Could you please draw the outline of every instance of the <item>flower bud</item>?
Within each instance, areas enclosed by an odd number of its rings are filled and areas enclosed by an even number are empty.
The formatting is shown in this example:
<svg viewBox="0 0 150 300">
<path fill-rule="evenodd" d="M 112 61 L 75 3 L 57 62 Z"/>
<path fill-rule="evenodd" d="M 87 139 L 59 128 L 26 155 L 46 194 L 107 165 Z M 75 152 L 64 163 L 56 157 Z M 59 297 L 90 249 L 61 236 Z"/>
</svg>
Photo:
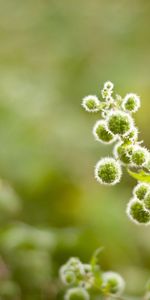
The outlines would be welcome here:
<svg viewBox="0 0 150 300">
<path fill-rule="evenodd" d="M 131 145 L 126 144 L 122 142 L 120 142 L 116 144 L 114 148 L 114 155 L 116 159 L 120 158 L 118 159 L 124 164 L 130 164 L 131 162 L 131 155 L 133 146 Z"/>
<path fill-rule="evenodd" d="M 84 288 L 78 287 L 74 287 L 76 288 L 72 288 L 67 291 L 65 295 L 65 300 L 88 300 L 90 299 L 89 294 Z"/>
<path fill-rule="evenodd" d="M 132 130 L 133 126 L 133 121 L 132 117 L 128 114 L 124 112 L 120 111 L 114 111 L 110 113 L 107 119 L 107 125 L 109 130 L 114 134 L 123 135 L 128 133 Z"/>
<path fill-rule="evenodd" d="M 150 211 L 150 190 L 146 195 L 144 201 L 144 207 L 148 210 Z"/>
<path fill-rule="evenodd" d="M 150 191 L 150 186 L 148 184 L 144 183 L 139 183 L 134 187 L 133 191 L 133 195 L 139 200 L 144 200 L 145 197 L 148 191 Z"/>
<path fill-rule="evenodd" d="M 112 294 L 120 295 L 124 291 L 125 285 L 124 279 L 117 273 L 115 272 L 110 271 L 108 272 L 104 272 L 102 275 L 102 280 L 103 282 L 102 287 L 104 291 L 104 292 Z"/>
<path fill-rule="evenodd" d="M 126 211 L 128 216 L 133 222 L 137 224 L 141 224 L 148 225 L 150 222 L 150 214 L 144 207 L 142 202 L 134 198 L 130 200 L 127 206 L 127 210 Z"/>
<path fill-rule="evenodd" d="M 111 97 L 112 91 L 111 89 L 104 88 L 101 92 L 102 98 L 104 99 L 108 99 L 106 98 Z"/>
<path fill-rule="evenodd" d="M 148 150 L 143 147 L 139 145 L 136 145 L 133 150 L 132 157 L 131 159 L 134 166 L 140 167 L 144 166 L 147 162 L 149 158 L 149 154 Z"/>
<path fill-rule="evenodd" d="M 137 95 L 133 93 L 130 93 L 126 95 L 122 103 L 122 107 L 125 111 L 130 112 L 136 112 L 140 107 L 140 99 Z"/>
<path fill-rule="evenodd" d="M 114 86 L 114 84 L 110 81 L 106 81 L 104 84 L 104 89 L 111 90 L 113 90 Z"/>
<path fill-rule="evenodd" d="M 74 271 L 68 269 L 66 265 L 65 265 L 60 268 L 60 273 L 59 271 L 60 275 L 60 278 L 63 283 L 63 284 L 67 285 L 71 285 L 71 284 L 75 283 L 76 279 L 76 276 Z"/>
<path fill-rule="evenodd" d="M 112 133 L 108 131 L 106 124 L 107 123 L 103 120 L 98 120 L 100 121 L 97 121 L 93 129 L 93 133 L 97 141 L 99 141 L 103 143 L 108 144 L 113 143 L 115 139 L 115 137 Z"/>
<path fill-rule="evenodd" d="M 98 182 L 99 182 L 102 184 L 110 185 L 114 185 L 120 181 L 122 173 L 120 163 L 118 162 L 113 158 L 103 158 L 105 159 L 101 159 L 96 165 L 95 170 L 95 176 Z"/>
<path fill-rule="evenodd" d="M 137 141 L 138 137 L 138 130 L 135 126 L 129 133 L 123 136 L 123 140 L 126 142 L 131 142 L 129 141 L 133 142 Z"/>
<path fill-rule="evenodd" d="M 98 112 L 100 110 L 99 105 L 100 107 L 100 102 L 97 96 L 91 95 L 84 97 L 82 101 L 82 105 L 86 111 L 91 112 Z"/>
</svg>

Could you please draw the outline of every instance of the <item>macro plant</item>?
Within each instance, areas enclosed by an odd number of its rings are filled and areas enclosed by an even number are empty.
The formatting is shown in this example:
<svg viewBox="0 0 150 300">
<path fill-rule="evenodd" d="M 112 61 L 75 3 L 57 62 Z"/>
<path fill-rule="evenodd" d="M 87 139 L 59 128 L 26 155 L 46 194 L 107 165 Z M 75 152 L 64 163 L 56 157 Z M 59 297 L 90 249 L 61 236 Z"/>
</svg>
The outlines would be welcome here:
<svg viewBox="0 0 150 300">
<path fill-rule="evenodd" d="M 128 216 L 134 223 L 146 225 L 150 224 L 150 152 L 142 145 L 143 141 L 140 141 L 138 135 L 138 129 L 135 124 L 134 115 L 139 109 L 141 104 L 140 97 L 133 93 L 129 93 L 124 97 L 114 93 L 114 85 L 111 81 L 107 81 L 102 88 L 100 98 L 94 95 L 90 95 L 83 98 L 82 103 L 83 108 L 88 112 L 99 113 L 99 118 L 93 128 L 93 134 L 96 140 L 97 141 L 103 144 L 114 144 L 112 156 L 101 158 L 97 163 L 94 171 L 96 180 L 101 184 L 108 185 L 114 185 L 120 182 L 122 175 L 122 169 L 125 168 L 131 176 L 137 180 L 137 184 L 133 190 L 133 194 L 127 206 L 126 212 Z"/>
</svg>

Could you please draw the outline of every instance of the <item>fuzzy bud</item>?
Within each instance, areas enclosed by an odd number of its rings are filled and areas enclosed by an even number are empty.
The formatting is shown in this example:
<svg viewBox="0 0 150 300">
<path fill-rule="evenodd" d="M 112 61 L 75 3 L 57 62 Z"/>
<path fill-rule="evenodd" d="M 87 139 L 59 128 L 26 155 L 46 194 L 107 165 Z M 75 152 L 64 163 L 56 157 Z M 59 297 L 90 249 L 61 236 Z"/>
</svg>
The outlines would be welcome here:
<svg viewBox="0 0 150 300">
<path fill-rule="evenodd" d="M 88 300 L 90 299 L 89 294 L 84 288 L 76 287 L 74 288 L 72 288 L 67 291 L 65 295 L 65 300 Z"/>
<path fill-rule="evenodd" d="M 110 185 L 114 185 L 118 183 L 120 181 L 122 173 L 120 163 L 118 162 L 113 158 L 103 158 L 105 159 L 101 159 L 96 165 L 95 170 L 95 176 L 98 182 L 99 182 L 102 184 Z"/>
<path fill-rule="evenodd" d="M 104 291 L 104 292 L 117 295 L 121 295 L 123 292 L 125 287 L 125 283 L 124 280 L 118 273 L 109 271 L 110 272 L 104 272 L 102 275 L 102 280 L 103 282 L 102 287 Z"/>
<path fill-rule="evenodd" d="M 127 210 L 126 211 L 128 216 L 133 222 L 137 224 L 141 224 L 148 225 L 150 222 L 150 214 L 144 207 L 142 202 L 134 198 L 130 200 L 127 206 Z"/>
<path fill-rule="evenodd" d="M 131 155 L 133 146 L 131 145 L 126 144 L 122 142 L 120 142 L 116 144 L 114 148 L 114 155 L 116 159 L 120 158 L 118 159 L 124 164 L 130 164 L 131 162 Z"/>
<path fill-rule="evenodd" d="M 149 154 L 148 150 L 143 147 L 139 145 L 136 145 L 133 150 L 132 157 L 131 159 L 134 166 L 139 167 L 140 167 L 144 166 L 147 162 L 149 158 Z"/>
<path fill-rule="evenodd" d="M 100 102 L 97 96 L 91 95 L 84 97 L 82 101 L 82 105 L 86 111 L 91 112 L 97 112 L 101 109 L 99 108 L 100 106 Z"/>
<path fill-rule="evenodd" d="M 145 197 L 148 191 L 150 191 L 150 186 L 148 184 L 144 183 L 139 183 L 134 187 L 133 191 L 133 195 L 139 200 L 144 200 Z"/>
<path fill-rule="evenodd" d="M 137 111 L 140 107 L 140 99 L 136 94 L 130 93 L 131 94 L 127 94 L 124 99 L 122 103 L 122 107 L 125 111 L 129 112 L 133 112 L 132 113 Z"/>
<path fill-rule="evenodd" d="M 93 129 L 93 133 L 95 137 L 96 140 L 101 142 L 107 144 L 113 143 L 115 139 L 115 137 L 112 133 L 108 131 L 106 124 L 107 123 L 103 120 L 98 120 L 100 121 L 97 121 Z"/>
<path fill-rule="evenodd" d="M 146 195 L 144 201 L 144 207 L 148 210 L 150 211 L 150 190 Z"/>
<path fill-rule="evenodd" d="M 104 89 L 111 90 L 113 90 L 114 86 L 114 84 L 110 81 L 106 81 L 104 84 Z"/>
<path fill-rule="evenodd" d="M 110 113 L 107 119 L 107 124 L 108 128 L 113 134 L 122 135 L 129 133 L 132 130 L 133 126 L 133 121 L 132 117 L 128 114 L 124 112 L 120 111 L 114 111 Z"/>
</svg>

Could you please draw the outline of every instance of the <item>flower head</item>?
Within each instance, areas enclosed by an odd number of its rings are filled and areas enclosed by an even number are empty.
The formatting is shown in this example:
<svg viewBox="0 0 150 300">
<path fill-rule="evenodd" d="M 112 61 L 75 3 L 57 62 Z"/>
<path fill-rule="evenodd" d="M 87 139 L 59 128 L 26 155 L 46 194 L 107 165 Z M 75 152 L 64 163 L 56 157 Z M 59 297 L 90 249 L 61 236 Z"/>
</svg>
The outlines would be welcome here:
<svg viewBox="0 0 150 300">
<path fill-rule="evenodd" d="M 84 97 L 82 101 L 82 105 L 86 111 L 91 112 L 98 112 L 99 110 L 100 101 L 97 96 L 91 95 Z"/>
<path fill-rule="evenodd" d="M 122 173 L 120 163 L 118 162 L 113 158 L 103 158 L 96 164 L 95 171 L 95 176 L 98 182 L 99 182 L 102 184 L 110 185 L 114 185 L 118 183 L 120 181 Z"/>
<path fill-rule="evenodd" d="M 139 145 L 135 145 L 133 150 L 132 157 L 131 159 L 134 166 L 140 167 L 144 166 L 147 162 L 149 158 L 149 151 L 145 148 Z"/>
<path fill-rule="evenodd" d="M 101 142 L 107 144 L 113 143 L 116 138 L 115 137 L 112 133 L 108 131 L 106 121 L 102 120 L 98 120 L 100 121 L 97 121 L 95 125 L 94 124 L 93 133 L 94 135 L 96 140 Z"/>
<path fill-rule="evenodd" d="M 120 135 L 124 135 L 128 133 L 132 130 L 134 122 L 133 121 L 132 117 L 127 113 L 123 112 L 119 110 L 120 111 L 111 111 L 107 119 L 107 124 L 108 128 L 113 134 Z"/>
<path fill-rule="evenodd" d="M 75 287 L 70 289 L 66 292 L 65 296 L 65 300 L 88 300 L 90 299 L 89 294 L 84 288 L 79 287 Z"/>
<path fill-rule="evenodd" d="M 104 89 L 111 90 L 113 90 L 114 86 L 114 84 L 110 81 L 106 81 L 104 84 Z"/>
<path fill-rule="evenodd" d="M 130 94 L 127 94 L 123 100 L 122 105 L 123 110 L 127 111 L 128 112 L 136 112 L 140 107 L 140 99 L 137 95 L 133 93 L 128 93 Z"/>
<path fill-rule="evenodd" d="M 120 160 L 120 162 L 126 165 L 126 164 L 130 164 L 131 162 L 131 155 L 133 147 L 133 146 L 129 144 L 129 145 L 124 143 L 124 142 L 121 141 L 117 143 L 114 148 L 114 154 L 115 158 Z"/>
<path fill-rule="evenodd" d="M 103 280 L 102 286 L 104 290 L 108 293 L 118 295 L 122 294 L 123 290 L 124 292 L 125 284 L 124 279 L 120 276 L 121 275 L 115 272 L 110 271 L 108 272 L 104 272 L 102 275 L 102 282 Z"/>
<path fill-rule="evenodd" d="M 145 197 L 148 191 L 150 191 L 150 186 L 148 184 L 144 183 L 139 183 L 134 187 L 133 191 L 133 195 L 139 200 L 144 200 Z"/>
<path fill-rule="evenodd" d="M 150 211 L 150 190 L 149 190 L 145 197 L 144 202 L 144 206 L 146 209 Z"/>
<path fill-rule="evenodd" d="M 137 224 L 141 224 L 148 225 L 150 222 L 150 213 L 144 207 L 143 203 L 135 198 L 134 198 L 130 200 L 127 206 L 127 211 L 126 209 L 127 214 L 132 221 Z"/>
</svg>

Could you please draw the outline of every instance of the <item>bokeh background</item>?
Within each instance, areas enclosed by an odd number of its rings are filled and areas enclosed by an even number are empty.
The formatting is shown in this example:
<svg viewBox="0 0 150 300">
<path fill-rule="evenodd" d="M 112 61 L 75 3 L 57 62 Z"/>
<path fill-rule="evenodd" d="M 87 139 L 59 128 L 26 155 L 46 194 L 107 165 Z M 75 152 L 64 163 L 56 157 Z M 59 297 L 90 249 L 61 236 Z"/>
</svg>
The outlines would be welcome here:
<svg viewBox="0 0 150 300">
<path fill-rule="evenodd" d="M 127 282 L 126 293 L 131 295 L 130 299 L 143 294 L 146 280 L 150 277 L 150 227 L 137 227 L 129 221 L 125 213 L 126 205 L 136 182 L 125 173 L 121 184 L 110 188 L 101 186 L 94 180 L 93 167 L 100 157 L 111 153 L 111 146 L 102 146 L 93 139 L 92 128 L 98 116 L 85 113 L 81 106 L 81 99 L 88 94 L 100 94 L 100 89 L 105 81 L 109 79 L 114 82 L 117 92 L 123 96 L 128 92 L 135 92 L 142 97 L 142 107 L 135 117 L 140 131 L 140 138 L 145 140 L 145 146 L 150 147 L 149 125 L 150 107 L 149 103 L 150 85 L 150 1 L 146 0 L 91 0 L 25 0 L 0 0 L 0 180 L 0 299 L 23 300 L 63 299 L 62 288 L 58 279 L 58 268 L 71 256 L 79 256 L 85 263 L 89 260 L 94 250 L 100 246 L 105 246 L 101 258 L 101 265 L 104 270 L 114 270 L 120 272 Z"/>
</svg>

